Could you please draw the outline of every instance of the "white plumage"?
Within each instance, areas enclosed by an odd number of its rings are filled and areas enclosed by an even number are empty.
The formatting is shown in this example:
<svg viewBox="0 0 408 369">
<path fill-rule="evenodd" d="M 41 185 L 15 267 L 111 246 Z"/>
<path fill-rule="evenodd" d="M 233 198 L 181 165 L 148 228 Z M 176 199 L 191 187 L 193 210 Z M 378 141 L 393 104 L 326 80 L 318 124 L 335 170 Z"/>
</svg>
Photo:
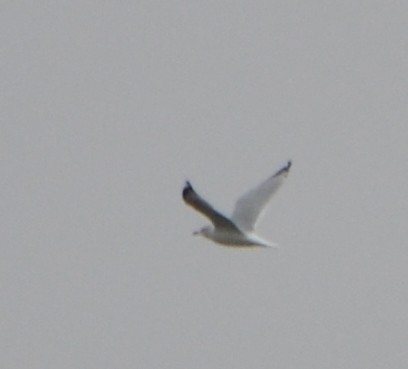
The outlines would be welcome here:
<svg viewBox="0 0 408 369">
<path fill-rule="evenodd" d="M 183 190 L 183 198 L 186 203 L 210 219 L 214 226 L 205 226 L 200 230 L 193 233 L 194 234 L 201 235 L 223 245 L 234 246 L 277 246 L 261 238 L 254 233 L 254 226 L 265 208 L 267 203 L 272 196 L 281 186 L 288 174 L 292 163 L 289 161 L 286 166 L 282 168 L 263 182 L 253 189 L 241 196 L 236 203 L 232 216 L 228 218 L 217 211 L 210 204 L 197 194 L 188 180 Z"/>
</svg>

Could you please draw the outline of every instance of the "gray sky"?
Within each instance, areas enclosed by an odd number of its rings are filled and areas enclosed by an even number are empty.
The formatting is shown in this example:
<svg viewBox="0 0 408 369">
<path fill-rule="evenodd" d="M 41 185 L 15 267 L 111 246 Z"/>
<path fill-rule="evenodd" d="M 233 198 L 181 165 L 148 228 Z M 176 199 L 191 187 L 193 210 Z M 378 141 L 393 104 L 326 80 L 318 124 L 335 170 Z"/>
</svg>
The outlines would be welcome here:
<svg viewBox="0 0 408 369">
<path fill-rule="evenodd" d="M 0 367 L 7 369 L 70 369 L 153 368 L 235 369 L 404 368 L 408 360 L 408 250 L 407 246 L 408 182 L 408 56 L 407 5 L 403 2 L 377 1 L 207 1 L 78 1 L 5 1 L 0 9 L 0 70 L 1 242 Z M 207 221 L 182 203 L 180 192 L 185 179 L 190 179 L 198 191 L 227 214 L 240 194 L 272 173 L 292 158 L 293 170 L 258 226 L 259 235 L 281 244 L 279 250 L 244 251 L 224 248 L 190 234 Z"/>
</svg>

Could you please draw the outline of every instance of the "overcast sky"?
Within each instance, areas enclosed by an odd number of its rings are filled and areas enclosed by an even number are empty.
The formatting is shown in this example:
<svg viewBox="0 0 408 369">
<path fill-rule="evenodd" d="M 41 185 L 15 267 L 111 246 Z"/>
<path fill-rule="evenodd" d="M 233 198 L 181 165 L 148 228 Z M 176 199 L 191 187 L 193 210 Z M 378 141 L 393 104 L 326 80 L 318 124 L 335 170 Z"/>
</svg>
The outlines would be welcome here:
<svg viewBox="0 0 408 369">
<path fill-rule="evenodd" d="M 159 369 L 249 369 L 316 369 L 405 368 L 408 361 L 408 252 L 407 231 L 408 209 L 408 4 L 394 1 L 120 1 L 39 1 L 3 1 L 0 10 L 0 78 L 1 242 L 0 367 L 7 369 Z M 237 197 L 292 159 L 292 171 L 258 226 L 259 235 L 280 245 L 280 249 L 245 250 L 222 247 L 190 234 L 208 221 L 183 203 L 180 190 L 188 178 L 197 191 L 228 215 Z"/>
</svg>

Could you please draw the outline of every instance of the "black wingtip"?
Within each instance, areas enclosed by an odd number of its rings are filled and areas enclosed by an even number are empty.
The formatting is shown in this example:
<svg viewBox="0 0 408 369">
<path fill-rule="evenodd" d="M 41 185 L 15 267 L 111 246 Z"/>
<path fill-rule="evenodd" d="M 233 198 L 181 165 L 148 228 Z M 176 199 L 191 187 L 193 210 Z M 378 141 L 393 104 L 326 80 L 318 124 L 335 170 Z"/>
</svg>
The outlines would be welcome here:
<svg viewBox="0 0 408 369">
<path fill-rule="evenodd" d="M 183 198 L 185 198 L 188 194 L 189 192 L 193 190 L 191 183 L 188 181 L 187 180 L 183 189 L 182 194 Z"/>
<path fill-rule="evenodd" d="M 286 165 L 287 166 L 285 166 L 279 170 L 274 174 L 274 177 L 277 176 L 284 174 L 287 175 L 291 167 L 292 163 L 292 162 L 293 161 L 289 160 Z"/>
</svg>

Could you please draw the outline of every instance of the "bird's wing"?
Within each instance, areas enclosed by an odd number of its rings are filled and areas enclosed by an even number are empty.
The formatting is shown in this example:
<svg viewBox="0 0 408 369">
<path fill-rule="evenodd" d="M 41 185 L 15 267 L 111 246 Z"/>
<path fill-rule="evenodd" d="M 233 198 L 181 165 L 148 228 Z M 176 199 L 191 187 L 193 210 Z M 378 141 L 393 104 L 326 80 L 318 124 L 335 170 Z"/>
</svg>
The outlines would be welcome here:
<svg viewBox="0 0 408 369">
<path fill-rule="evenodd" d="M 239 198 L 235 206 L 231 219 L 238 227 L 244 231 L 252 231 L 257 220 L 264 209 L 268 201 L 271 197 L 280 187 L 287 176 L 291 165 L 291 161 L 289 161 L 286 166 L 282 168 L 255 188 L 249 191 Z"/>
<path fill-rule="evenodd" d="M 217 211 L 206 201 L 202 197 L 197 194 L 189 182 L 187 181 L 182 193 L 184 201 L 189 205 L 199 212 L 208 217 L 215 227 L 219 229 L 230 229 L 236 231 L 240 231 L 228 218 L 221 214 Z"/>
</svg>

